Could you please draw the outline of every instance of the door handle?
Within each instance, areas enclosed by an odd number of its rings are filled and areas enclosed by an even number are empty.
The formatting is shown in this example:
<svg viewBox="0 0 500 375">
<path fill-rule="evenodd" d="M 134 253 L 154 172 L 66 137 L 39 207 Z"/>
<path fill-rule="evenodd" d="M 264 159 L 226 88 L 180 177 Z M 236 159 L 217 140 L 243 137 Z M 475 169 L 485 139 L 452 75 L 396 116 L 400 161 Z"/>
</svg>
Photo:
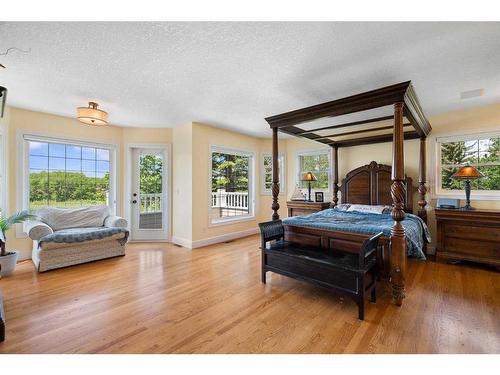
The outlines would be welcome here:
<svg viewBox="0 0 500 375">
<path fill-rule="evenodd" d="M 137 200 L 133 200 L 132 203 L 135 204 L 137 203 Z"/>
</svg>

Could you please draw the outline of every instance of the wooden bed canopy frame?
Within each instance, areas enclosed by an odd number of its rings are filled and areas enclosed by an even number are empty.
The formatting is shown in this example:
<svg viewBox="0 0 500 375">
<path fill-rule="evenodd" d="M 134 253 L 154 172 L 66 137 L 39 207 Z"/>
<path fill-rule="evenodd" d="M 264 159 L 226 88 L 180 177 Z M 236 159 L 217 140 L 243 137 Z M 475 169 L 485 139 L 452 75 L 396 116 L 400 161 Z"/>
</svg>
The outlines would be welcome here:
<svg viewBox="0 0 500 375">
<path fill-rule="evenodd" d="M 338 148 L 392 141 L 392 166 L 381 166 L 374 162 L 361 168 L 366 168 L 365 175 L 376 171 L 377 187 L 379 183 L 378 176 L 384 175 L 379 171 L 389 173 L 383 189 L 370 188 L 368 195 L 360 189 L 350 189 L 349 185 L 361 172 L 359 167 L 348 174 L 341 187 L 342 202 L 347 203 L 388 204 L 388 198 L 393 207 L 392 212 L 394 223 L 391 231 L 390 244 L 390 268 L 389 275 L 392 288 L 393 303 L 400 306 L 405 296 L 406 262 L 407 264 L 405 230 L 401 222 L 405 217 L 405 212 L 411 212 L 412 200 L 412 190 L 411 179 L 405 176 L 404 157 L 404 139 L 420 139 L 419 185 L 418 215 L 426 222 L 426 139 L 431 131 L 431 126 L 423 111 L 410 81 L 407 81 L 367 92 L 265 118 L 272 130 L 272 220 L 279 220 L 278 210 L 280 206 L 278 200 L 279 191 L 278 152 L 278 131 L 291 135 L 308 139 L 330 146 L 332 151 L 333 187 L 332 208 L 338 204 L 339 181 L 338 170 Z M 360 120 L 336 123 L 330 125 L 304 129 L 304 125 L 298 125 L 321 119 L 327 120 L 355 113 L 368 117 Z M 366 116 L 368 111 L 391 106 L 391 114 L 383 116 Z M 390 184 L 390 193 L 385 191 Z M 392 120 L 392 124 L 386 125 L 388 120 Z"/>
</svg>

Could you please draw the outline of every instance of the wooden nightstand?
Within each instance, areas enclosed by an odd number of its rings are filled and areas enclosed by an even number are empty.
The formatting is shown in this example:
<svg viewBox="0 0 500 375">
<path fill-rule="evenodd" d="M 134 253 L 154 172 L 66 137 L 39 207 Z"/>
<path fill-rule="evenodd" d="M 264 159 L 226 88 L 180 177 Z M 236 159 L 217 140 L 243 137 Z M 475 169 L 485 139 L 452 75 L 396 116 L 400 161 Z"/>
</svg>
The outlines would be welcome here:
<svg viewBox="0 0 500 375">
<path fill-rule="evenodd" d="M 288 215 L 289 217 L 294 216 L 298 216 L 305 215 L 320 211 L 326 209 L 330 208 L 330 202 L 319 202 L 297 201 L 287 201 Z"/>
<path fill-rule="evenodd" d="M 437 239 L 436 258 L 439 260 L 466 260 L 490 264 L 500 268 L 500 210 L 481 210 L 437 209 L 435 211 L 437 223 Z"/>
</svg>

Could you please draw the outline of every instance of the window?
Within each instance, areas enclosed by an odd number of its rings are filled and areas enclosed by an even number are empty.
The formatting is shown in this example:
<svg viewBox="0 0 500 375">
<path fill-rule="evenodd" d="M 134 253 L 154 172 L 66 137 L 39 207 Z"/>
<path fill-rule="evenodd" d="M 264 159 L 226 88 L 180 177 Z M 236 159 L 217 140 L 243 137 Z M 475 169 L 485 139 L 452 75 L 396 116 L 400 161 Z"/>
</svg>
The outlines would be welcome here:
<svg viewBox="0 0 500 375">
<path fill-rule="evenodd" d="M 28 167 L 29 175 L 27 181 L 29 186 L 27 203 L 28 209 L 37 209 L 45 206 L 66 207 L 78 207 L 90 205 L 108 205 L 114 208 L 113 180 L 112 182 L 114 153 L 112 147 L 108 147 L 87 144 L 69 143 L 25 137 Z"/>
<path fill-rule="evenodd" d="M 252 217 L 254 216 L 254 205 L 253 180 L 254 158 L 253 154 L 245 152 L 231 150 L 213 146 L 211 149 L 211 177 L 210 200 L 210 224 L 218 223 L 230 221 L 235 221 Z"/>
<path fill-rule="evenodd" d="M 272 194 L 272 154 L 263 154 L 262 159 L 262 194 Z M 280 187 L 280 193 L 285 192 L 285 175 L 284 170 L 285 166 L 284 155 L 280 154 L 278 157 L 279 181 Z"/>
<path fill-rule="evenodd" d="M 298 166 L 299 164 L 297 180 L 299 187 L 304 188 L 308 188 L 308 182 L 302 181 L 303 175 L 308 172 L 312 172 L 318 180 L 311 183 L 311 186 L 314 191 L 321 191 L 328 192 L 329 190 L 330 163 L 328 151 L 317 151 L 315 152 L 302 153 L 298 155 Z"/>
<path fill-rule="evenodd" d="M 476 167 L 485 177 L 472 181 L 471 185 L 472 191 L 477 193 L 484 192 L 500 192 L 500 135 L 488 136 L 484 135 L 460 137 L 442 139 L 437 141 L 438 159 L 440 162 L 438 184 L 438 193 L 455 192 L 462 191 L 464 182 L 459 180 L 453 179 L 452 176 L 462 165 L 469 164 Z"/>
</svg>

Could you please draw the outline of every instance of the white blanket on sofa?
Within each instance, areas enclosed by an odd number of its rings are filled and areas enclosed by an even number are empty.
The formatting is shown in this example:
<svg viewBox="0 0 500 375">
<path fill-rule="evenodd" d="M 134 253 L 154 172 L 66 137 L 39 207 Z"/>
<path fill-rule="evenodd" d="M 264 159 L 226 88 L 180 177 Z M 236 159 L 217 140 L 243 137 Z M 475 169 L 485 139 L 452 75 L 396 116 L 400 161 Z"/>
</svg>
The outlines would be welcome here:
<svg viewBox="0 0 500 375">
<path fill-rule="evenodd" d="M 110 214 L 109 207 L 101 205 L 102 206 L 94 206 L 78 208 L 67 208 L 45 207 L 37 211 L 37 216 L 55 231 L 70 228 L 101 227 L 104 225 L 105 218 Z"/>
</svg>

